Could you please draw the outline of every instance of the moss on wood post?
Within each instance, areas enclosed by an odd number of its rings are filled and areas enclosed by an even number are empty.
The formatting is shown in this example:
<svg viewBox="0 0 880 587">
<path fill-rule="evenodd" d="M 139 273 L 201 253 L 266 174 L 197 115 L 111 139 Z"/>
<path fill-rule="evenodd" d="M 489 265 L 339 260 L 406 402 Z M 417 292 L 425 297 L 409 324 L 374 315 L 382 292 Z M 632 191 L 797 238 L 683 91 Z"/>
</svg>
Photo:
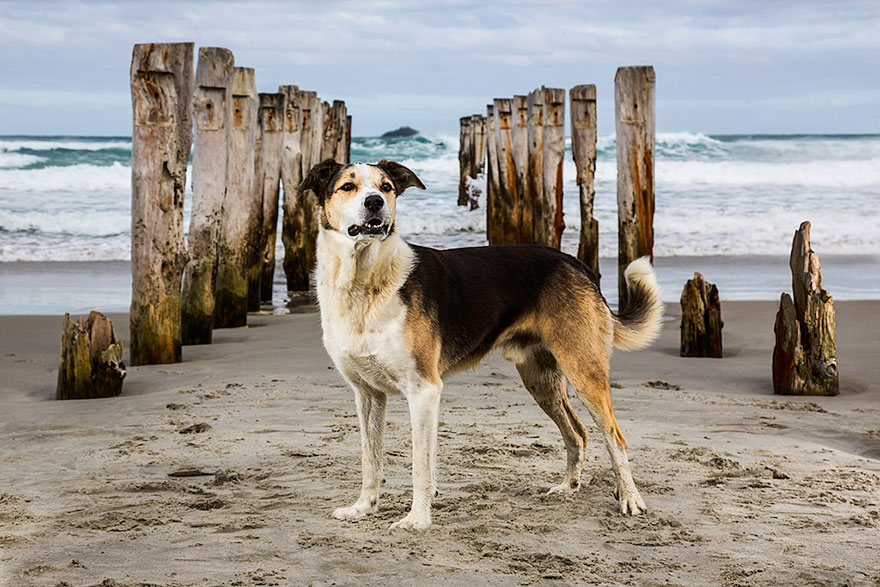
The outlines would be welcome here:
<svg viewBox="0 0 880 587">
<path fill-rule="evenodd" d="M 226 186 L 227 140 L 227 107 L 231 94 L 230 80 L 234 63 L 233 53 L 228 49 L 202 46 L 199 50 L 193 105 L 194 127 L 192 177 L 193 203 L 188 236 L 188 262 L 184 271 L 182 297 L 181 335 L 183 344 L 210 344 L 212 340 L 215 283 L 218 249 L 218 241 L 223 202 Z"/>
<path fill-rule="evenodd" d="M 599 266 L 599 237 L 598 222 L 593 214 L 595 191 L 595 174 L 597 154 L 596 144 L 597 134 L 596 85 L 590 84 L 575 86 L 570 91 L 572 156 L 576 167 L 579 193 L 581 225 L 579 239 L 578 258 L 592 269 L 598 283 L 600 277 Z"/>
<path fill-rule="evenodd" d="M 275 260 L 282 160 L 282 145 L 284 121 L 284 95 L 280 93 L 259 93 L 260 109 L 259 122 L 262 134 L 260 157 L 261 166 L 258 176 L 258 186 L 261 191 L 262 209 L 262 217 L 260 267 L 260 301 L 271 302 L 275 268 Z"/>
<path fill-rule="evenodd" d="M 181 362 L 181 286 L 186 257 L 183 226 L 183 213 L 187 166 L 192 141 L 193 43 L 168 44 L 140 44 L 134 45 L 130 73 L 133 115 L 132 158 L 131 254 L 132 298 L 130 311 L 131 363 L 135 365 Z"/>
<path fill-rule="evenodd" d="M 255 254 L 254 247 L 258 244 L 248 236 L 259 231 L 259 211 L 261 207 L 255 196 L 254 183 L 254 153 L 258 108 L 259 104 L 254 81 L 254 72 L 252 68 L 235 67 L 232 76 L 232 94 L 229 106 L 228 122 L 227 187 L 224 201 L 219 246 L 219 255 L 215 294 L 214 328 L 244 327 L 247 323 L 249 275 L 250 261 Z"/>
<path fill-rule="evenodd" d="M 650 256 L 653 262 L 654 168 L 655 134 L 655 74 L 652 66 L 619 67 L 615 79 L 616 143 L 617 165 L 618 236 L 618 282 L 620 307 L 625 308 L 628 298 L 624 272 L 629 263 L 643 256 Z"/>
<path fill-rule="evenodd" d="M 832 296 L 822 288 L 819 257 L 810 247 L 810 222 L 803 222 L 795 233 L 790 258 L 792 277 L 793 298 L 786 293 L 782 295 L 774 329 L 776 340 L 773 356 L 773 385 L 775 394 L 818 395 L 832 396 L 839 394 L 839 377 L 836 353 L 836 327 Z"/>
</svg>

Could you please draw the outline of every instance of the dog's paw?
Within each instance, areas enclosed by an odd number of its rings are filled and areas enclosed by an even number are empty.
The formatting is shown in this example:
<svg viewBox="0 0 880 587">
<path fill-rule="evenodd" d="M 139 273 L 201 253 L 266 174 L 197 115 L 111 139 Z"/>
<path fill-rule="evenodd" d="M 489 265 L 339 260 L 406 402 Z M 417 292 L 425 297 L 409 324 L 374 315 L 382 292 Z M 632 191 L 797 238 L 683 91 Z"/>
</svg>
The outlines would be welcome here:
<svg viewBox="0 0 880 587">
<path fill-rule="evenodd" d="M 560 484 L 552 487 L 551 487 L 547 493 L 549 495 L 562 495 L 562 496 L 574 494 L 579 490 L 580 482 L 576 480 L 567 480 Z"/>
<path fill-rule="evenodd" d="M 632 490 L 620 492 L 619 504 L 622 515 L 639 515 L 648 510 L 638 491 L 633 488 Z"/>
<path fill-rule="evenodd" d="M 390 530 L 402 529 L 411 530 L 426 530 L 431 524 L 430 514 L 426 515 L 421 515 L 410 512 L 407 516 L 391 525 Z"/>
<path fill-rule="evenodd" d="M 378 509 L 378 500 L 375 499 L 371 500 L 359 500 L 350 506 L 337 508 L 333 511 L 332 516 L 337 519 L 343 520 L 347 520 L 360 518 L 370 514 L 376 513 Z"/>
</svg>

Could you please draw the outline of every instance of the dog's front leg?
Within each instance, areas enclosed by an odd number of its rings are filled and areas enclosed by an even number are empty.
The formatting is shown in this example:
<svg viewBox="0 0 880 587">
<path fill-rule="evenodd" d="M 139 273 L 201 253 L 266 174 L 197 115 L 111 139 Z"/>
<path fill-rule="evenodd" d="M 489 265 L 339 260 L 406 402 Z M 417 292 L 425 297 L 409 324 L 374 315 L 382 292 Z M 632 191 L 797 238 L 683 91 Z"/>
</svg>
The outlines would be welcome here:
<svg viewBox="0 0 880 587">
<path fill-rule="evenodd" d="M 336 508 L 332 516 L 339 519 L 352 519 L 375 513 L 378 509 L 378 503 L 383 475 L 385 418 L 386 410 L 386 394 L 377 391 L 355 386 L 355 392 L 362 449 L 362 487 L 360 497 L 352 506 Z"/>
<path fill-rule="evenodd" d="M 431 504 L 436 491 L 435 476 L 435 469 L 438 421 L 442 383 L 425 385 L 407 396 L 412 426 L 412 445 L 413 465 L 412 469 L 413 489 L 413 499 L 411 509 L 408 515 L 391 526 L 392 530 L 398 528 L 421 530 L 431 525 Z"/>
</svg>

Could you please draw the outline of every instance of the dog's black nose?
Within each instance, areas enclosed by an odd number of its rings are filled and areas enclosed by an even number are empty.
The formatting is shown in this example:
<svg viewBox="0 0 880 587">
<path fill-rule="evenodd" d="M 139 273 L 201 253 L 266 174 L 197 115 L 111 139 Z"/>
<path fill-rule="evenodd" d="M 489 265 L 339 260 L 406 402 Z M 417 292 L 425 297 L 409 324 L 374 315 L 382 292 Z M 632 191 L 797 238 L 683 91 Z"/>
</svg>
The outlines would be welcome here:
<svg viewBox="0 0 880 587">
<path fill-rule="evenodd" d="M 384 206 L 384 201 L 382 197 L 377 195 L 370 195 L 365 199 L 364 204 L 365 208 L 374 213 L 380 210 Z"/>
</svg>

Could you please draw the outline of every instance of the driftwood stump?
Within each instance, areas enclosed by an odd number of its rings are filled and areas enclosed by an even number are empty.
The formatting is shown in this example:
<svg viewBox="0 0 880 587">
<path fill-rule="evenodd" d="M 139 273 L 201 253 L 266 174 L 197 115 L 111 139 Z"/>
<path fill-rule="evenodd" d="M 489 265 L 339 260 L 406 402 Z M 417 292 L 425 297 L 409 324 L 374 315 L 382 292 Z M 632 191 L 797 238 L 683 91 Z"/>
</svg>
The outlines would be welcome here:
<svg viewBox="0 0 880 587">
<path fill-rule="evenodd" d="M 652 66 L 619 67 L 615 77 L 616 146 L 617 164 L 618 238 L 618 283 L 620 307 L 625 309 L 628 299 L 628 292 L 624 274 L 627 267 L 631 262 L 645 255 L 653 257 L 654 173 L 655 127 L 655 74 Z"/>
<path fill-rule="evenodd" d="M 592 269 L 598 283 L 600 275 L 599 270 L 599 237 L 598 222 L 593 214 L 595 191 L 595 175 L 597 155 L 597 129 L 596 86 L 591 84 L 575 86 L 570 91 L 572 156 L 576 166 L 580 200 L 581 223 L 578 254 L 578 258 Z"/>
<path fill-rule="evenodd" d="M 682 311 L 680 356 L 685 357 L 703 357 L 722 358 L 722 334 L 723 322 L 721 318 L 721 306 L 717 287 L 713 284 L 706 282 L 700 273 L 695 272 L 693 280 L 688 280 L 684 287 L 680 302 Z"/>
<path fill-rule="evenodd" d="M 56 392 L 56 399 L 84 399 L 114 397 L 121 393 L 122 384 L 126 375 L 122 344 L 116 336 L 111 321 L 99 312 L 92 311 L 87 320 L 72 321 L 69 314 L 65 314 L 62 330 L 61 343 L 61 357 Z"/>
<path fill-rule="evenodd" d="M 183 228 L 186 173 L 192 140 L 193 43 L 169 44 L 139 44 L 134 46 L 130 71 L 133 123 L 132 139 L 131 250 L 132 297 L 130 311 L 131 363 L 136 365 L 177 363 L 181 361 L 181 296 L 182 276 L 187 257 Z"/>
<path fill-rule="evenodd" d="M 188 260 L 183 277 L 181 333 L 183 345 L 212 343 L 215 279 L 218 250 L 217 246 L 224 197 L 226 188 L 227 142 L 227 106 L 230 100 L 230 80 L 234 64 L 233 53 L 227 49 L 214 47 L 200 47 L 199 52 L 193 108 L 195 127 L 192 172 L 193 205 L 188 235 Z"/>
<path fill-rule="evenodd" d="M 836 354 L 836 331 L 833 298 L 822 288 L 819 257 L 810 247 L 810 222 L 803 222 L 794 236 L 790 261 L 794 299 L 786 293 L 782 294 L 774 328 L 776 343 L 773 354 L 773 385 L 775 394 L 814 395 L 832 396 L 839 394 L 839 378 Z"/>
</svg>

